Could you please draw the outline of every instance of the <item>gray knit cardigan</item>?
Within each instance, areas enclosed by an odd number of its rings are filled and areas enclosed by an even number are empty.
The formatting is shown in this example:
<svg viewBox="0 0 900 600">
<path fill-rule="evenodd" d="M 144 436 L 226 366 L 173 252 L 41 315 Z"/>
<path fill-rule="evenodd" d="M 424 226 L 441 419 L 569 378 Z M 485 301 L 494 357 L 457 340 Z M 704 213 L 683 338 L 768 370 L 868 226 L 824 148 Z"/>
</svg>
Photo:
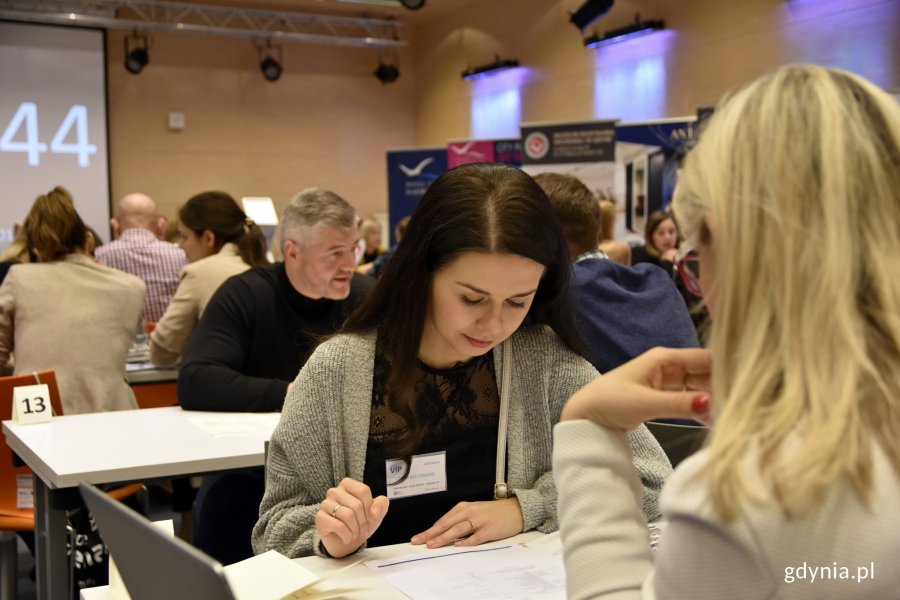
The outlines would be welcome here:
<svg viewBox="0 0 900 600">
<path fill-rule="evenodd" d="M 321 344 L 305 364 L 287 395 L 280 420 L 271 438 L 266 467 L 266 487 L 252 541 L 256 554 L 273 548 L 290 558 L 319 553 L 319 537 L 313 520 L 328 489 L 337 485 L 345 476 L 362 481 L 369 432 L 375 348 L 375 334 L 341 334 Z M 553 331 L 543 326 L 522 327 L 506 343 L 512 343 L 513 359 L 508 423 L 507 482 L 516 493 L 522 509 L 525 531 L 535 529 L 548 533 L 558 529 L 556 488 L 552 476 L 552 430 L 568 397 L 599 374 L 586 360 L 567 349 Z M 644 485 L 644 512 L 650 520 L 659 516 L 658 495 L 672 468 L 655 438 L 643 426 L 629 435 L 633 460 Z M 497 376 L 502 372 L 502 346 L 493 351 Z"/>
</svg>

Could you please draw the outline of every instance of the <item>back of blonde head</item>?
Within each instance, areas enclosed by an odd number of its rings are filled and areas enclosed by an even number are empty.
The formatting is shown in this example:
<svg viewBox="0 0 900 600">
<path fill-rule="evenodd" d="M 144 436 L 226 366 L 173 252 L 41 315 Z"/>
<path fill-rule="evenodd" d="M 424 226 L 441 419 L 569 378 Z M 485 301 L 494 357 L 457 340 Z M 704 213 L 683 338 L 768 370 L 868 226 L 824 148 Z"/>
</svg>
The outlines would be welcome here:
<svg viewBox="0 0 900 600">
<path fill-rule="evenodd" d="M 815 506 L 825 490 L 841 480 L 849 480 L 860 499 L 867 502 L 873 489 L 872 450 L 879 444 L 900 474 L 900 288 L 896 265 L 900 263 L 900 109 L 894 99 L 864 80 L 846 72 L 811 66 L 787 66 L 751 84 L 723 102 L 685 163 L 673 205 L 684 235 L 695 244 L 702 235 L 704 217 L 709 214 L 715 229 L 716 283 L 708 295 L 716 310 L 708 344 L 713 354 L 717 425 L 709 439 L 711 491 L 714 503 L 724 520 L 736 518 L 746 500 L 765 502 L 772 498 L 786 515 L 794 517 Z M 758 461 L 767 490 L 753 490 L 740 466 L 747 455 Z"/>
</svg>

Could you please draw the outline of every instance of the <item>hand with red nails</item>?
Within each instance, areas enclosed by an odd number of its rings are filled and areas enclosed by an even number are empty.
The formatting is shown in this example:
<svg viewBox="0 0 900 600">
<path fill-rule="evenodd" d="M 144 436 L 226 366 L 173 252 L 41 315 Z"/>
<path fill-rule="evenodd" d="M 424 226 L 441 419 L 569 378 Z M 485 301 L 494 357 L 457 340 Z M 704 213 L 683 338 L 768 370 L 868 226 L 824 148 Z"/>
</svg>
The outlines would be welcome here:
<svg viewBox="0 0 900 600">
<path fill-rule="evenodd" d="M 337 558 L 343 557 L 354 552 L 377 530 L 387 513 L 389 502 L 385 496 L 379 496 L 373 499 L 369 486 L 350 478 L 344 478 L 337 486 L 329 489 L 315 516 L 315 524 L 324 547 L 331 556 Z"/>
<path fill-rule="evenodd" d="M 654 348 L 617 368 L 597 378 L 574 394 L 563 409 L 561 420 L 588 419 L 607 428 L 631 431 L 646 421 L 658 418 L 691 418 L 709 425 L 711 416 L 710 395 L 710 377 L 711 361 L 709 352 L 701 349 L 682 349 Z"/>
</svg>

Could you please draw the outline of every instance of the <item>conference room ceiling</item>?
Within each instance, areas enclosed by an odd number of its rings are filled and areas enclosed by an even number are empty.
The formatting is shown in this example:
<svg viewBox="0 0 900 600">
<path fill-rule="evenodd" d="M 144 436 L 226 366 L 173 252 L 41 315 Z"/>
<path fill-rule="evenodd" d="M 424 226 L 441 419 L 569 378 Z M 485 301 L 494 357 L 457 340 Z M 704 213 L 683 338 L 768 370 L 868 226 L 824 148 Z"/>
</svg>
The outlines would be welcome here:
<svg viewBox="0 0 900 600">
<path fill-rule="evenodd" d="M 426 0 L 425 6 L 417 10 L 408 10 L 397 0 L 196 0 L 192 2 L 155 0 L 0 0 L 0 19 L 141 31 L 169 31 L 318 44 L 381 48 L 405 46 L 409 42 L 404 26 L 441 18 L 470 4 L 475 0 Z"/>
</svg>

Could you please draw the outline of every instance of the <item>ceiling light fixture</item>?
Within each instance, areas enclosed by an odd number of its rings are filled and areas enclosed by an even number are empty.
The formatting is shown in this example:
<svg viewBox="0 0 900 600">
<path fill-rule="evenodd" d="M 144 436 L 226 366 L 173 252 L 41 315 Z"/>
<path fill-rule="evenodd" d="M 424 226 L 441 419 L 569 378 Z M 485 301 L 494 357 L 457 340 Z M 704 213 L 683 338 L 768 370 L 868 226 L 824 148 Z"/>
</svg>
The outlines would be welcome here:
<svg viewBox="0 0 900 600">
<path fill-rule="evenodd" d="M 402 6 L 409 10 L 418 10 L 422 8 L 425 4 L 427 0 L 399 0 Z"/>
<path fill-rule="evenodd" d="M 469 68 L 462 72 L 462 78 L 469 81 L 479 79 L 487 76 L 491 76 L 501 71 L 519 67 L 519 61 L 515 59 L 500 59 L 498 55 L 494 62 L 489 64 Z"/>
<path fill-rule="evenodd" d="M 379 60 L 378 68 L 374 72 L 374 74 L 382 84 L 387 84 L 392 83 L 398 79 L 400 75 L 399 68 L 393 62 L 387 62 L 383 60 Z"/>
<path fill-rule="evenodd" d="M 615 0 L 589 0 L 570 15 L 570 20 L 581 32 L 611 9 Z"/>
<path fill-rule="evenodd" d="M 584 45 L 588 48 L 594 48 L 623 41 L 650 34 L 657 31 L 664 29 L 664 21 L 660 20 L 650 20 L 642 21 L 639 15 L 636 15 L 635 22 L 630 25 L 620 28 L 610 30 L 601 34 L 596 33 L 584 39 Z"/>
<path fill-rule="evenodd" d="M 149 62 L 148 43 L 148 39 L 146 35 L 140 34 L 136 32 L 125 36 L 124 40 L 125 54 L 125 58 L 124 65 L 127 71 L 133 74 L 139 74 L 142 70 Z"/>
<path fill-rule="evenodd" d="M 277 81 L 280 77 L 283 71 L 282 61 L 283 59 L 281 46 L 273 46 L 270 39 L 265 46 L 258 46 L 258 52 L 261 57 L 260 65 L 260 69 L 265 79 L 271 82 Z M 273 50 L 277 52 L 277 60 L 273 55 Z"/>
</svg>

